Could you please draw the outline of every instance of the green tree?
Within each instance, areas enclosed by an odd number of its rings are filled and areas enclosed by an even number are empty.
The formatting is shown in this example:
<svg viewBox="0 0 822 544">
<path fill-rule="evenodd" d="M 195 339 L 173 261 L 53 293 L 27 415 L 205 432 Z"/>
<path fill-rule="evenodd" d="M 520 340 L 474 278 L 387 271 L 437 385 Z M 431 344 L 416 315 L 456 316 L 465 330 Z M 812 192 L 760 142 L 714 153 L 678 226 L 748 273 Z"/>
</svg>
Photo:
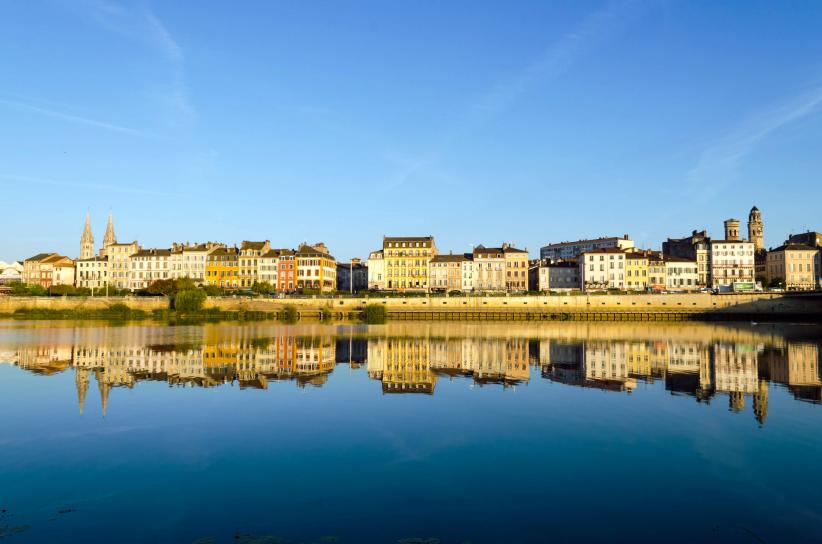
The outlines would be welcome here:
<svg viewBox="0 0 822 544">
<path fill-rule="evenodd" d="M 259 282 L 255 281 L 252 286 L 251 289 L 254 293 L 259 294 L 269 294 L 274 292 L 274 288 L 270 283 L 265 281 Z"/>
<path fill-rule="evenodd" d="M 173 295 L 175 291 L 174 286 L 174 281 L 169 279 L 159 279 L 161 280 L 156 280 L 151 283 L 146 290 L 147 293 L 151 295 L 162 295 L 169 296 Z"/>
<path fill-rule="evenodd" d="M 172 300 L 173 307 L 176 311 L 185 313 L 190 312 L 196 312 L 202 309 L 207 296 L 204 290 L 198 288 L 179 291 Z"/>
</svg>

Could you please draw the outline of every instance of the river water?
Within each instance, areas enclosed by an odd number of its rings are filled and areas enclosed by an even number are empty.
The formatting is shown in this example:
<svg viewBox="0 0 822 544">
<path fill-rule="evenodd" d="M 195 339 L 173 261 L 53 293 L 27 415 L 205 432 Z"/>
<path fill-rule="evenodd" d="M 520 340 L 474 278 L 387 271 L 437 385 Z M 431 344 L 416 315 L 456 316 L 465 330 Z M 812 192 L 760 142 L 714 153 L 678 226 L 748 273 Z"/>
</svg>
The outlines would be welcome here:
<svg viewBox="0 0 822 544">
<path fill-rule="evenodd" d="M 214 324 L 183 326 L 4 321 L 0 327 L 0 540 L 11 542 L 144 543 L 386 543 L 699 542 L 790 542 L 822 541 L 822 407 L 821 328 L 815 325 L 604 323 L 391 323 L 379 326 L 349 325 Z"/>
</svg>

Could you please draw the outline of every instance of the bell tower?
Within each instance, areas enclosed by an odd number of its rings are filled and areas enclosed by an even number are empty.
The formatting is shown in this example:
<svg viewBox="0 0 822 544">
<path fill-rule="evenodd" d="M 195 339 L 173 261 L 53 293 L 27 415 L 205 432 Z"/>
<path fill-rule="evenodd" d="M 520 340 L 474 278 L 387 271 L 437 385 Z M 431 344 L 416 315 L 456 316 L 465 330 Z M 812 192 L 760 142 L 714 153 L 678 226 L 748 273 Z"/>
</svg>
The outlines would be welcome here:
<svg viewBox="0 0 822 544">
<path fill-rule="evenodd" d="M 748 218 L 748 235 L 749 241 L 754 243 L 755 251 L 759 251 L 764 249 L 764 244 L 763 235 L 764 227 L 760 211 L 755 205 L 750 211 Z"/>
<path fill-rule="evenodd" d="M 110 211 L 108 218 L 107 225 L 103 241 L 102 247 L 100 251 L 100 256 L 103 257 L 107 256 L 108 247 L 112 245 L 117 243 L 115 234 L 114 230 L 112 213 Z"/>
<path fill-rule="evenodd" d="M 85 224 L 80 243 L 80 259 L 88 259 L 94 257 L 94 240 L 90 223 L 90 216 L 87 212 Z"/>
</svg>

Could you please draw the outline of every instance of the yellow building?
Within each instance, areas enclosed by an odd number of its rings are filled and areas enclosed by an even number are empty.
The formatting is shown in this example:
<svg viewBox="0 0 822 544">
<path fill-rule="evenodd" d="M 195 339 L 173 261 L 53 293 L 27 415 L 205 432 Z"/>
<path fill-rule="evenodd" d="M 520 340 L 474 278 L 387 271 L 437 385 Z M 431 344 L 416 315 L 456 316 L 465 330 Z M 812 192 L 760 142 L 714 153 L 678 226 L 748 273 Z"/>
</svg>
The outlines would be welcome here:
<svg viewBox="0 0 822 544">
<path fill-rule="evenodd" d="M 637 252 L 630 252 L 626 254 L 626 274 L 625 289 L 631 291 L 644 291 L 648 288 L 649 268 L 649 259 L 647 255 Z"/>
<path fill-rule="evenodd" d="M 427 291 L 428 285 L 429 261 L 438 254 L 433 236 L 417 237 L 383 237 L 383 252 L 386 274 L 385 289 L 399 291 Z"/>
<path fill-rule="evenodd" d="M 235 247 L 222 247 L 214 250 L 207 256 L 206 265 L 206 284 L 232 290 L 238 288 L 239 284 L 239 250 Z"/>
<path fill-rule="evenodd" d="M 502 246 L 506 268 L 506 277 L 505 279 L 506 291 L 511 292 L 523 292 L 528 291 L 528 252 L 514 247 L 506 243 Z"/>
</svg>

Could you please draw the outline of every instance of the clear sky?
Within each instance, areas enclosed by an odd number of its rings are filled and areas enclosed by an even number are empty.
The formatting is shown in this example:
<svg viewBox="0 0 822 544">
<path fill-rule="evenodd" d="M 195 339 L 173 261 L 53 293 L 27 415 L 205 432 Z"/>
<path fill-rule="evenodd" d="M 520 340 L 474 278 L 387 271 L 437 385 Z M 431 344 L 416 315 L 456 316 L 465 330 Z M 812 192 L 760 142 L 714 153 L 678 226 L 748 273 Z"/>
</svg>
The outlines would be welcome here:
<svg viewBox="0 0 822 544">
<path fill-rule="evenodd" d="M 490 2 L 468 1 L 118 2 L 111 0 L 28 1 L 0 3 L 0 260 L 22 259 L 40 251 L 57 251 L 76 258 L 86 211 L 91 212 L 96 243 L 102 242 L 107 212 L 113 210 L 118 240 L 165 248 L 173 241 L 270 239 L 276 247 L 323 240 L 340 261 L 381 246 L 381 235 L 435 235 L 440 250 L 469 251 L 471 244 L 510 241 L 534 254 L 546 242 L 629 233 L 641 246 L 659 249 L 662 239 L 704 228 L 720 236 L 725 217 L 744 219 L 753 204 L 763 211 L 766 245 L 779 245 L 790 232 L 822 228 L 822 2 Z"/>
</svg>

